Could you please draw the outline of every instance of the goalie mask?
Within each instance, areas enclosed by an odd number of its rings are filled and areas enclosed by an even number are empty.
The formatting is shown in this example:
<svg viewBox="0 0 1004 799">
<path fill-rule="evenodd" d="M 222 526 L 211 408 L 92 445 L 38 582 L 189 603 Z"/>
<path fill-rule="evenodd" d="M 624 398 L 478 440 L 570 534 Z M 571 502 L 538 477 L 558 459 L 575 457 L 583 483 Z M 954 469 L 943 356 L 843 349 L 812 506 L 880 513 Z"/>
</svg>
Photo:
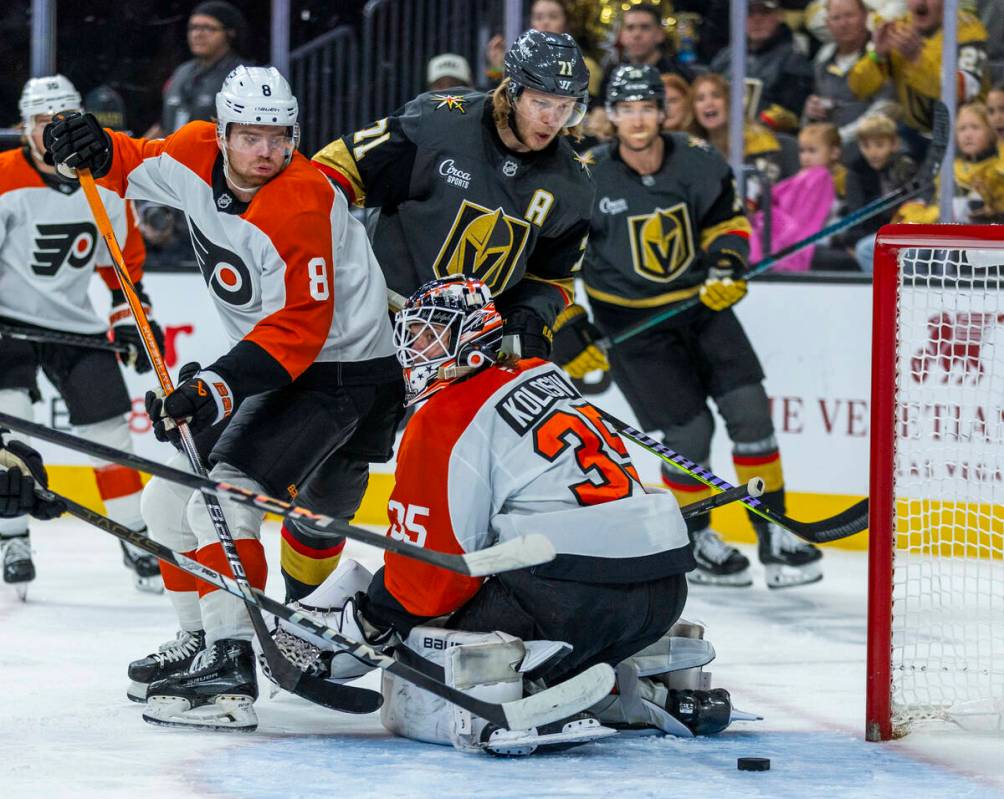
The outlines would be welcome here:
<svg viewBox="0 0 1004 799">
<path fill-rule="evenodd" d="M 494 362 L 501 344 L 503 323 L 486 285 L 479 280 L 461 275 L 450 275 L 426 283 L 417 290 L 395 316 L 394 337 L 397 358 L 403 369 L 406 386 L 406 405 L 412 405 L 428 398 L 454 381 Z"/>
</svg>

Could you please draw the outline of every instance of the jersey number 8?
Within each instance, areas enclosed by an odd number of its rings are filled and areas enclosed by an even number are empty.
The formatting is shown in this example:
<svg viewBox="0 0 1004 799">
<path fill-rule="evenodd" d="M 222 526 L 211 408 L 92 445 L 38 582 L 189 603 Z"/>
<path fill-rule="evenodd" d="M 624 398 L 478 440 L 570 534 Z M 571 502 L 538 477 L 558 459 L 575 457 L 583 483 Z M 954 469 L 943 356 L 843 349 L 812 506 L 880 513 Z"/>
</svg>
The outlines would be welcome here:
<svg viewBox="0 0 1004 799">
<path fill-rule="evenodd" d="M 308 263 L 309 289 L 311 297 L 318 301 L 324 301 L 328 299 L 330 295 L 329 281 L 324 258 L 320 257 L 314 257 Z"/>
</svg>

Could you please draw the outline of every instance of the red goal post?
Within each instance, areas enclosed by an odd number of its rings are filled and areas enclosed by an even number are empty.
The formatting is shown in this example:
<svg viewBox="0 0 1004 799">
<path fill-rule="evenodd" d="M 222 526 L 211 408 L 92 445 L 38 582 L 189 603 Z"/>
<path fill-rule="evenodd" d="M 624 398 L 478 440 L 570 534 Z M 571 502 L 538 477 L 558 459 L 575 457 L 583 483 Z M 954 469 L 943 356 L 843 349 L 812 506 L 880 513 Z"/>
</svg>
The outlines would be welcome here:
<svg viewBox="0 0 1004 799">
<path fill-rule="evenodd" d="M 878 233 L 874 264 L 871 414 L 869 589 L 866 718 L 866 739 L 883 741 L 903 734 L 918 722 L 952 723 L 981 730 L 1004 731 L 1004 298 L 1004 226 L 928 225 L 888 225 Z"/>
</svg>

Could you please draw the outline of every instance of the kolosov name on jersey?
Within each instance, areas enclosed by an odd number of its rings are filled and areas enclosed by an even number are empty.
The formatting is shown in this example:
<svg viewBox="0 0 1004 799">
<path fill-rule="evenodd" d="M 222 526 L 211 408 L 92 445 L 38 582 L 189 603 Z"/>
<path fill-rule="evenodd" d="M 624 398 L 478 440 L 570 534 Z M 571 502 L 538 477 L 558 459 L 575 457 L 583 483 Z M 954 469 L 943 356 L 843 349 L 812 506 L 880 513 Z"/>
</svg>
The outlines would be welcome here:
<svg viewBox="0 0 1004 799">
<path fill-rule="evenodd" d="M 439 174 L 445 177 L 447 183 L 464 189 L 469 188 L 471 178 L 471 173 L 456 168 L 454 159 L 447 159 L 440 163 L 438 170 Z"/>
<path fill-rule="evenodd" d="M 509 392 L 496 403 L 496 410 L 507 424 L 518 434 L 522 436 L 536 425 L 536 424 L 554 404 L 563 399 L 574 399 L 580 396 L 572 386 L 555 372 L 533 378 L 521 384 Z"/>
</svg>

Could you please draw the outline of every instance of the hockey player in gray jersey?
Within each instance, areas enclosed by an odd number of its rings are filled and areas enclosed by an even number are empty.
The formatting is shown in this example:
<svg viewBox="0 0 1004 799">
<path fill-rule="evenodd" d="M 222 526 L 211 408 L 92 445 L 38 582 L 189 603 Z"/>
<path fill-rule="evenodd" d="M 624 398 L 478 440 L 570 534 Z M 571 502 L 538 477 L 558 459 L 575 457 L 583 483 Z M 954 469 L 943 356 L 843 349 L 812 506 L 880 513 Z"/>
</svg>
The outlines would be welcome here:
<svg viewBox="0 0 1004 799">
<path fill-rule="evenodd" d="M 619 345 L 609 356 L 612 375 L 644 428 L 664 430 L 666 444 L 700 463 L 708 463 L 715 421 L 706 400 L 713 399 L 733 443 L 733 459 L 740 482 L 758 474 L 766 480 L 765 502 L 778 513 L 785 510 L 784 480 L 760 363 L 731 306 L 746 294 L 745 274 L 750 226 L 743 214 L 728 163 L 706 143 L 683 133 L 660 133 L 664 96 L 659 75 L 652 67 L 624 65 L 613 75 L 607 94 L 607 110 L 618 131 L 616 140 L 595 150 L 593 177 L 598 189 L 582 273 L 598 330 L 580 306 L 573 305 L 561 315 L 554 356 L 575 378 L 604 364 L 594 340 L 623 330 L 661 308 L 699 295 L 702 303 Z M 751 514 L 769 587 L 780 588 L 821 580 L 820 550 Z M 691 575 L 692 581 L 737 586 L 750 586 L 749 560 L 710 528 L 709 513 L 687 521 L 699 567 Z M 683 505 L 704 498 L 711 490 L 691 477 L 663 466 L 663 480 Z"/>
</svg>

